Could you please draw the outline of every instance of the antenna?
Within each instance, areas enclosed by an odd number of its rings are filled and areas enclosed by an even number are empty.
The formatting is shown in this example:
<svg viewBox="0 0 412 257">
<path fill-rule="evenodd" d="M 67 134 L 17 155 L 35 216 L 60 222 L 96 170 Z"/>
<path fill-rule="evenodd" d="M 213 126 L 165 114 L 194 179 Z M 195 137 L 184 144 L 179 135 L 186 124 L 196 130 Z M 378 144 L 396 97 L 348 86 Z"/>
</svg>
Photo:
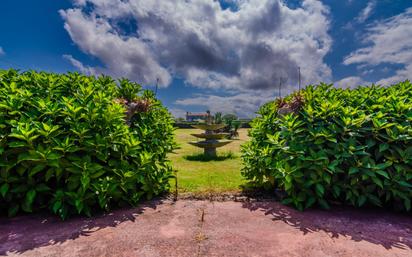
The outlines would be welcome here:
<svg viewBox="0 0 412 257">
<path fill-rule="evenodd" d="M 155 96 L 157 96 L 158 86 L 159 82 L 159 78 L 157 78 L 156 81 Z"/>
<path fill-rule="evenodd" d="M 298 67 L 298 73 L 299 87 L 299 92 L 301 89 L 301 76 L 300 67 Z"/>
</svg>

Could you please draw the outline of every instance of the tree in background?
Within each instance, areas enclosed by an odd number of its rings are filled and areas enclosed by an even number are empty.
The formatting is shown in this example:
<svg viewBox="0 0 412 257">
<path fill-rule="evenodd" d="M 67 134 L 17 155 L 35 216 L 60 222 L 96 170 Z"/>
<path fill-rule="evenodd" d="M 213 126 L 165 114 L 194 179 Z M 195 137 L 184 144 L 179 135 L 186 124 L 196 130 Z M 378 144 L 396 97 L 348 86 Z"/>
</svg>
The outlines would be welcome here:
<svg viewBox="0 0 412 257">
<path fill-rule="evenodd" d="M 222 113 L 220 112 L 216 112 L 218 113 L 215 113 L 214 119 L 214 123 L 217 124 L 221 124 L 223 121 L 222 117 Z"/>
<path fill-rule="evenodd" d="M 226 123 L 230 121 L 237 120 L 238 120 L 238 119 L 237 115 L 233 114 L 225 114 L 222 118 L 225 122 Z"/>
<path fill-rule="evenodd" d="M 231 139 L 239 136 L 238 132 L 237 131 L 240 127 L 241 123 L 238 119 L 237 115 L 233 114 L 225 114 L 222 118 L 223 122 L 228 126 L 224 128 L 225 132 L 229 133 L 229 138 Z"/>
<path fill-rule="evenodd" d="M 187 120 L 185 118 L 179 117 L 174 120 L 177 122 L 184 122 Z"/>
</svg>

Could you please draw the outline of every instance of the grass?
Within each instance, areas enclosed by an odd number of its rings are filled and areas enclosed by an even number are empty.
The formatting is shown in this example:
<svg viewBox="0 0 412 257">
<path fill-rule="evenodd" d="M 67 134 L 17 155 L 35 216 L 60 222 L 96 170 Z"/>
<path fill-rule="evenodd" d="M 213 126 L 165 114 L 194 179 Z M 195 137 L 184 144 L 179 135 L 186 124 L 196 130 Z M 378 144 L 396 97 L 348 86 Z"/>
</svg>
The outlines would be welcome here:
<svg viewBox="0 0 412 257">
<path fill-rule="evenodd" d="M 217 158 L 211 159 L 203 156 L 203 149 L 188 144 L 189 141 L 194 141 L 199 140 L 191 135 L 193 133 L 200 133 L 203 131 L 196 129 L 176 129 L 175 134 L 179 148 L 169 155 L 172 162 L 173 166 L 177 171 L 178 183 L 178 189 L 179 193 L 192 193 L 197 195 L 201 194 L 235 192 L 241 191 L 240 186 L 246 182 L 241 175 L 240 145 L 248 140 L 247 129 L 239 129 L 239 138 L 234 140 L 229 144 L 217 149 Z M 171 183 L 174 185 L 174 181 Z"/>
</svg>

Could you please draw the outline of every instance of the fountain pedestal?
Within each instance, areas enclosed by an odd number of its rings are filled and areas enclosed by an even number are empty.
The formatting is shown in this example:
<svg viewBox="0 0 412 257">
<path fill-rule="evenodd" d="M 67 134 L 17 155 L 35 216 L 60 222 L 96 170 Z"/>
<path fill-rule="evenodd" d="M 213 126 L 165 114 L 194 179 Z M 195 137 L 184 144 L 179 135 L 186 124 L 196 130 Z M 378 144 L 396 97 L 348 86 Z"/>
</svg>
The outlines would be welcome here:
<svg viewBox="0 0 412 257">
<path fill-rule="evenodd" d="M 216 148 L 218 148 L 230 143 L 231 142 L 233 141 L 228 140 L 220 140 L 224 138 L 229 134 L 227 133 L 222 133 L 214 132 L 226 126 L 225 124 L 201 124 L 199 125 L 192 125 L 192 127 L 200 129 L 205 130 L 205 132 L 200 134 L 192 134 L 192 136 L 199 138 L 206 139 L 203 141 L 193 142 L 189 142 L 189 144 L 199 147 L 204 149 L 204 154 L 208 156 L 215 157 L 216 155 Z"/>
<path fill-rule="evenodd" d="M 204 154 L 210 156 L 217 156 L 216 148 L 204 148 Z"/>
</svg>

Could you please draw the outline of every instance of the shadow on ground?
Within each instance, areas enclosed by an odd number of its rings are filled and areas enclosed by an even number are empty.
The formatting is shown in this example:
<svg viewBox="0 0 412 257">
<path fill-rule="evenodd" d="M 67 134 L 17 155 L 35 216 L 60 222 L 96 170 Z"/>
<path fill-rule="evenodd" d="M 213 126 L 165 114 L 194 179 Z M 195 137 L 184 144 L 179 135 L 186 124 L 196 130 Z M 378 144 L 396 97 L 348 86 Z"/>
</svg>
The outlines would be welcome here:
<svg viewBox="0 0 412 257">
<path fill-rule="evenodd" d="M 267 202 L 244 202 L 242 206 L 252 211 L 262 211 L 266 215 L 272 217 L 272 221 L 281 221 L 299 230 L 304 234 L 319 232 L 325 232 L 332 238 L 337 238 L 341 236 L 349 238 L 355 242 L 366 241 L 389 249 L 393 247 L 403 249 L 412 249 L 412 218 L 406 214 L 402 214 L 390 212 L 380 209 L 356 209 L 349 207 L 336 207 L 330 210 L 317 210 L 313 209 L 300 212 L 292 208 L 283 205 L 278 202 L 271 201 Z"/>
<path fill-rule="evenodd" d="M 21 216 L 13 218 L 0 217 L 0 255 L 5 255 L 8 253 L 23 253 L 26 251 L 45 246 L 60 244 L 68 240 L 72 240 L 82 236 L 89 236 L 95 232 L 108 227 L 115 227 L 120 224 L 127 221 L 135 221 L 136 217 L 149 208 L 156 209 L 156 206 L 162 203 L 161 199 L 143 203 L 137 208 L 122 209 L 98 216 L 92 218 L 76 217 L 63 221 L 57 217 L 50 214 L 40 213 L 32 215 Z"/>
<path fill-rule="evenodd" d="M 190 161 L 198 161 L 202 162 L 217 161 L 223 161 L 229 159 L 235 159 L 236 157 L 236 155 L 235 154 L 231 152 L 226 152 L 228 153 L 223 153 L 219 154 L 216 156 L 210 156 L 203 154 L 195 154 L 191 155 L 183 156 L 184 159 Z"/>
</svg>

